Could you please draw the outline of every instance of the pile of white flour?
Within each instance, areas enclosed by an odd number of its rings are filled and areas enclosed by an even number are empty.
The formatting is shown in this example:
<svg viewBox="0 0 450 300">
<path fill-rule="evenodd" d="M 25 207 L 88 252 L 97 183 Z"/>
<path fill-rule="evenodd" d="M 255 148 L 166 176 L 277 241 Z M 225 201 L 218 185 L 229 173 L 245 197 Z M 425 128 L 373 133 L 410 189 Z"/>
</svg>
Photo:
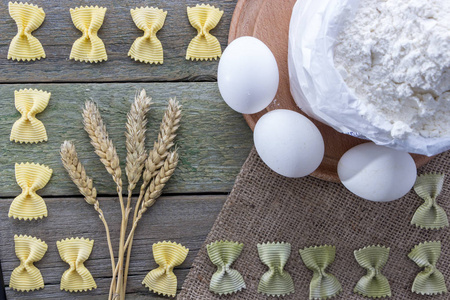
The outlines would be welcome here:
<svg viewBox="0 0 450 300">
<path fill-rule="evenodd" d="M 354 19 L 349 20 L 338 37 L 335 49 L 334 63 L 349 87 L 361 102 L 361 114 L 376 126 L 389 131 L 394 138 L 404 138 L 410 134 L 426 137 L 439 137 L 450 136 L 450 0 L 361 0 L 359 8 Z"/>
</svg>

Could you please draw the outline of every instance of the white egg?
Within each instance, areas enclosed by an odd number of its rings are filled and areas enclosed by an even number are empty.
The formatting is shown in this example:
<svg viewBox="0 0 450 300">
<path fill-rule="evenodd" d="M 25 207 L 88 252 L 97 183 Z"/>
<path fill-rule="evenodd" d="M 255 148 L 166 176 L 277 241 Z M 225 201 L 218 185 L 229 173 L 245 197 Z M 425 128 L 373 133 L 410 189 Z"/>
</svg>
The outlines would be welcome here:
<svg viewBox="0 0 450 300">
<path fill-rule="evenodd" d="M 254 129 L 254 141 L 257 152 L 266 165 L 279 174 L 288 177 L 302 177 L 308 175 L 317 169 L 323 159 L 324 153 L 324 142 L 321 133 L 311 121 L 299 113 L 292 111 L 283 109 L 279 109 L 267 113 L 259 119 Z"/>
<path fill-rule="evenodd" d="M 349 150 L 343 155 L 338 164 L 338 174 L 341 181 L 348 190 L 357 195 L 367 200 L 383 202 L 396 200 L 408 193 L 415 183 L 417 175 L 417 169 L 414 161 L 410 154 L 371 143 L 366 143 L 354 147 Z"/>
<path fill-rule="evenodd" d="M 238 112 L 245 114 L 251 114 L 259 112 L 268 106 L 274 98 L 278 89 L 279 79 L 279 75 L 277 63 L 274 56 L 268 47 L 261 41 L 253 37 L 245 36 L 237 39 L 230 43 L 223 53 L 219 63 L 217 80 L 220 92 L 225 102 L 233 109 Z"/>
</svg>

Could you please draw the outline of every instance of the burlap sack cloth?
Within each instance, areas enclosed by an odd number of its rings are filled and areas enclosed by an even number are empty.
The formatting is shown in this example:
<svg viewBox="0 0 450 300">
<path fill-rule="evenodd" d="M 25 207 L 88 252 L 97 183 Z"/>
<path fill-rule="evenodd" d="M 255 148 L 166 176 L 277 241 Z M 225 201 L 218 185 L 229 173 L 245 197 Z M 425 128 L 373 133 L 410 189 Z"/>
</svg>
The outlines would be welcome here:
<svg viewBox="0 0 450 300">
<path fill-rule="evenodd" d="M 233 189 L 196 259 L 183 287 L 178 299 L 267 299 L 271 298 L 257 293 L 257 288 L 261 275 L 268 270 L 259 259 L 256 245 L 263 242 L 282 241 L 292 243 L 292 253 L 285 269 L 291 274 L 295 285 L 295 293 L 279 299 L 309 299 L 309 284 L 312 274 L 302 263 L 298 250 L 308 246 L 328 244 L 337 246 L 336 261 L 327 269 L 338 278 L 343 287 L 343 291 L 336 299 L 365 299 L 352 293 L 355 283 L 367 272 L 358 265 L 353 255 L 353 251 L 369 245 L 380 244 L 391 248 L 389 259 L 383 271 L 390 283 L 393 296 L 389 299 L 450 299 L 450 294 L 430 297 L 418 295 L 411 292 L 412 283 L 420 268 L 406 256 L 414 246 L 422 241 L 438 240 L 442 241 L 442 254 L 437 266 L 446 278 L 447 287 L 450 288 L 450 230 L 447 228 L 439 230 L 423 230 L 409 223 L 415 211 L 423 202 L 413 191 L 401 199 L 390 203 L 377 203 L 361 199 L 351 194 L 340 184 L 323 181 L 309 176 L 298 179 L 288 179 L 274 173 L 265 165 L 253 149 L 238 176 Z M 233 266 L 243 275 L 247 289 L 230 296 L 217 296 L 209 291 L 209 281 L 216 269 L 207 256 L 206 245 L 214 241 L 223 239 L 237 241 L 245 244 L 243 252 Z M 450 173 L 450 151 L 435 158 L 426 166 L 419 170 L 419 174 L 427 172 L 439 172 Z M 444 189 L 438 200 L 446 212 L 450 214 L 450 174 L 447 174 Z"/>
</svg>

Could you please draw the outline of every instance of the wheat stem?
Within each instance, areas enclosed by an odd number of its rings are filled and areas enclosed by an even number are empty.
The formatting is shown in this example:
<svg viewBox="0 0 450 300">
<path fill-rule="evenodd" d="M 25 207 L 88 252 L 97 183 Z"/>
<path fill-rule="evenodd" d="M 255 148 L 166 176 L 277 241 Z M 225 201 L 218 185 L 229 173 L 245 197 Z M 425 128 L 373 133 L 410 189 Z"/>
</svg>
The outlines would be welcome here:
<svg viewBox="0 0 450 300">
<path fill-rule="evenodd" d="M 116 185 L 122 216 L 120 234 L 118 258 L 118 278 L 116 288 L 116 293 L 119 293 L 122 284 L 123 262 L 124 250 L 123 245 L 125 234 L 125 208 L 123 199 L 122 180 L 121 176 L 122 172 L 120 166 L 120 161 L 113 143 L 109 138 L 109 136 L 98 109 L 96 105 L 91 101 L 86 101 L 85 106 L 82 113 L 83 117 L 84 127 L 90 138 L 96 154 L 97 154 L 104 165 L 107 171 L 112 177 Z"/>
<path fill-rule="evenodd" d="M 120 234 L 119 242 L 118 271 L 118 276 L 116 288 L 115 293 L 120 295 L 121 293 L 123 278 L 123 265 L 125 250 L 124 246 L 124 242 L 126 231 L 126 225 L 125 220 L 126 220 L 124 204 L 122 196 L 122 187 L 117 187 L 118 194 L 122 212 L 122 216 Z"/>
<path fill-rule="evenodd" d="M 143 89 L 136 96 L 127 117 L 126 145 L 127 153 L 126 165 L 125 169 L 128 181 L 128 195 L 125 206 L 123 195 L 122 174 L 119 158 L 113 143 L 109 138 L 107 131 L 97 107 L 92 101 L 87 101 L 83 110 L 83 119 L 84 127 L 90 138 L 96 153 L 116 184 L 122 216 L 120 231 L 118 262 L 115 262 L 108 225 L 96 198 L 96 190 L 92 186 L 92 180 L 87 176 L 83 167 L 79 162 L 73 145 L 69 142 L 64 143 L 61 148 L 61 155 L 69 173 L 88 203 L 93 205 L 105 227 L 111 259 L 113 277 L 110 288 L 109 299 L 124 299 L 125 295 L 132 243 L 137 225 L 146 211 L 154 204 L 161 194 L 164 187 L 172 175 L 178 163 L 178 156 L 177 149 L 170 153 L 180 123 L 181 115 L 181 107 L 176 100 L 171 99 L 163 117 L 158 138 L 153 147 L 147 154 L 145 150 L 146 115 L 150 107 L 151 101 L 146 94 Z M 142 175 L 143 179 L 133 218 L 132 228 L 125 240 L 129 216 L 131 209 L 132 193 Z M 125 250 L 127 255 L 125 260 Z"/>
<path fill-rule="evenodd" d="M 169 153 L 170 148 L 172 148 L 174 144 L 174 140 L 176 136 L 176 133 L 180 125 L 181 115 L 181 106 L 176 99 L 170 99 L 161 123 L 157 141 L 154 143 L 154 147 L 149 151 L 149 155 L 145 161 L 145 168 L 142 176 L 143 182 L 140 191 L 139 197 L 136 203 L 133 219 L 133 225 L 135 222 L 137 217 L 138 209 L 139 209 L 147 187 L 151 180 L 156 176 L 163 165 L 166 158 Z M 132 244 L 132 240 L 127 251 L 124 274 L 124 285 L 126 287 L 130 260 Z M 134 231 L 131 238 L 132 239 L 134 236 Z"/>
</svg>

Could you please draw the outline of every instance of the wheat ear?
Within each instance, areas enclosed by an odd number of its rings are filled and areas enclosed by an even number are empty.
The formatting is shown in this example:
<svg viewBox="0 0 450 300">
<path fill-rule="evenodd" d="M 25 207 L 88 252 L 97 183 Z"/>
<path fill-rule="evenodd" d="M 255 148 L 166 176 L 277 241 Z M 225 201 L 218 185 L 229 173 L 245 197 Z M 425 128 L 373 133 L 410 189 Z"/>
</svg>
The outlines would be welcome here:
<svg viewBox="0 0 450 300">
<path fill-rule="evenodd" d="M 138 209 L 139 209 L 147 187 L 151 180 L 156 176 L 163 165 L 166 158 L 169 154 L 169 150 L 173 147 L 177 131 L 180 125 L 181 115 L 181 106 L 176 99 L 170 99 L 168 105 L 161 122 L 158 138 L 153 147 L 149 152 L 147 159 L 145 161 L 145 168 L 142 176 L 143 180 L 141 187 L 139 196 L 135 206 L 135 209 L 133 219 L 133 225 L 135 222 L 137 217 Z M 131 240 L 127 253 L 126 262 L 125 264 L 124 287 L 127 283 L 127 276 L 131 254 L 132 242 Z M 131 239 L 133 238 L 133 234 L 131 234 Z"/>
<path fill-rule="evenodd" d="M 116 185 L 121 188 L 122 186 L 121 169 L 119 163 L 120 163 L 118 155 L 113 143 L 109 138 L 108 133 L 104 124 L 97 106 L 91 101 L 86 101 L 85 106 L 82 113 L 83 117 L 84 128 L 91 140 L 91 143 L 95 149 L 95 153 L 99 156 L 101 161 L 104 165 L 109 174 L 111 174 Z"/>
<path fill-rule="evenodd" d="M 127 151 L 126 164 L 126 173 L 128 180 L 128 189 L 129 193 L 133 191 L 141 176 L 144 165 L 147 155 L 145 148 L 145 139 L 147 119 L 146 116 L 150 108 L 151 102 L 151 98 L 147 97 L 145 90 L 143 89 L 138 93 L 136 94 L 134 103 L 131 106 L 130 112 L 128 113 L 126 127 L 127 130 L 125 134 L 126 138 L 126 147 Z"/>
<path fill-rule="evenodd" d="M 78 188 L 80 192 L 85 198 L 84 198 L 87 203 L 94 206 L 94 209 L 98 212 L 99 216 L 103 223 L 105 228 L 110 255 L 112 267 L 113 274 L 115 270 L 115 261 L 110 236 L 110 231 L 103 212 L 100 207 L 99 202 L 97 198 L 97 192 L 90 177 L 87 176 L 86 172 L 84 167 L 79 160 L 75 147 L 73 143 L 69 141 L 65 141 L 61 146 L 60 153 L 63 164 L 68 173 L 72 180 Z"/>
<path fill-rule="evenodd" d="M 97 154 L 104 165 L 107 171 L 112 177 L 116 184 L 122 216 L 121 221 L 118 257 L 118 265 L 115 271 L 118 269 L 118 277 L 116 293 L 120 293 L 119 288 L 122 287 L 123 259 L 124 255 L 125 223 L 126 215 L 122 192 L 122 183 L 120 161 L 113 143 L 109 138 L 109 136 L 98 109 L 96 105 L 91 101 L 86 101 L 83 111 L 83 119 L 84 127 L 90 138 L 96 154 Z M 113 286 L 115 282 L 115 277 L 113 277 L 112 284 Z"/>
<path fill-rule="evenodd" d="M 176 133 L 180 125 L 181 115 L 181 106 L 176 99 L 170 99 L 161 123 L 157 141 L 154 144 L 153 148 L 149 152 L 148 157 L 145 162 L 145 169 L 143 175 L 143 186 L 145 183 L 144 189 L 149 182 L 155 177 L 161 167 L 163 166 L 165 158 L 168 156 L 170 148 L 172 148 L 174 144 L 174 140 L 176 136 Z"/>
<path fill-rule="evenodd" d="M 173 174 L 177 166 L 179 158 L 176 148 L 174 151 L 169 153 L 163 165 L 148 187 L 145 194 L 141 207 L 138 212 L 137 217 L 133 224 L 132 228 L 125 244 L 125 248 L 127 248 L 129 243 L 133 236 L 135 230 L 139 221 L 147 210 L 156 203 L 156 201 L 160 196 L 164 187 L 169 180 Z"/>
<path fill-rule="evenodd" d="M 126 130 L 125 134 L 126 138 L 126 147 L 127 151 L 126 166 L 126 172 L 128 180 L 128 194 L 127 203 L 125 211 L 125 220 L 123 223 L 125 227 L 123 234 L 124 236 L 128 221 L 130 210 L 132 196 L 132 192 L 134 189 L 141 176 L 144 165 L 147 155 L 145 148 L 145 137 L 147 120 L 146 115 L 150 108 L 151 102 L 151 98 L 147 97 L 145 90 L 143 89 L 138 93 L 136 94 L 134 103 L 133 103 L 127 116 Z M 125 275 L 122 291 L 124 294 L 126 286 L 126 277 Z"/>
</svg>

